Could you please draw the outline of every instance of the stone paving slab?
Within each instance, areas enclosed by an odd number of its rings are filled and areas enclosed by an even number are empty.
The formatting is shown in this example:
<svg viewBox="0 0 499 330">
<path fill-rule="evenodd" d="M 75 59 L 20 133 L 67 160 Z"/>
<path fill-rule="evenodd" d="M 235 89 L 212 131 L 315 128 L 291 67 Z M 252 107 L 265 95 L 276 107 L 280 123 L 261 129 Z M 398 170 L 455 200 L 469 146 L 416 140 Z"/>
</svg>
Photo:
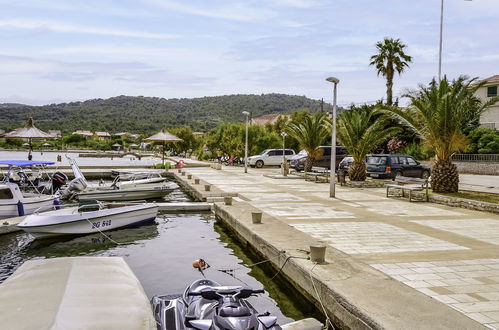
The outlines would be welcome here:
<svg viewBox="0 0 499 330">
<path fill-rule="evenodd" d="M 489 328 L 499 328 L 499 259 L 490 256 L 499 255 L 499 215 L 422 202 L 409 203 L 405 200 L 386 198 L 384 188 L 351 188 L 336 186 L 336 198 L 329 198 L 329 184 L 283 179 L 275 180 L 262 175 L 276 173 L 279 169 L 250 169 L 246 175 L 240 167 L 224 167 L 221 171 L 205 168 L 188 168 L 189 172 L 209 182 L 213 182 L 222 191 L 239 193 L 240 200 L 249 202 L 251 206 L 257 208 L 314 239 L 327 242 L 330 246 L 406 285 L 407 290 L 414 290 L 450 307 Z"/>
</svg>

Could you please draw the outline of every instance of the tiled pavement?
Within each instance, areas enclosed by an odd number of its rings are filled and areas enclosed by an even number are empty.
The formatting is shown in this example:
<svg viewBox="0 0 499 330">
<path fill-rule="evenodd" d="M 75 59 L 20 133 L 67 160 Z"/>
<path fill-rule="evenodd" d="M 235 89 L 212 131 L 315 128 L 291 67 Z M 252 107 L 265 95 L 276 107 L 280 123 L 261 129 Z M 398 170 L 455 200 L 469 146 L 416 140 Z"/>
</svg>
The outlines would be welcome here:
<svg viewBox="0 0 499 330">
<path fill-rule="evenodd" d="M 238 192 L 240 197 L 265 212 L 331 246 L 413 288 L 459 311 L 490 328 L 499 329 L 499 216 L 491 214 L 433 204 L 386 198 L 384 189 L 351 189 L 337 186 L 335 200 L 328 197 L 329 185 L 292 179 L 271 179 L 262 174 L 276 173 L 277 169 L 249 169 L 249 174 L 244 174 L 241 167 L 224 167 L 223 172 L 207 168 L 188 168 L 189 172 L 227 192 Z"/>
</svg>

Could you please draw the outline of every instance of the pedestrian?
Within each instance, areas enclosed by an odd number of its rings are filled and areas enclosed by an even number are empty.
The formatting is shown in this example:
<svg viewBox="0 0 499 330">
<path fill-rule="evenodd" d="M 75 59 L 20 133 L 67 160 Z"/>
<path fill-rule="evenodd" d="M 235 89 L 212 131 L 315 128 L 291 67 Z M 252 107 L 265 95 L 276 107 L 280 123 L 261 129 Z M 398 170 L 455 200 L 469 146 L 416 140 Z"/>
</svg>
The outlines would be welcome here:
<svg viewBox="0 0 499 330">
<path fill-rule="evenodd" d="M 32 154 L 32 148 L 30 145 L 28 153 L 28 160 L 29 160 L 31 161 L 33 157 Z"/>
</svg>

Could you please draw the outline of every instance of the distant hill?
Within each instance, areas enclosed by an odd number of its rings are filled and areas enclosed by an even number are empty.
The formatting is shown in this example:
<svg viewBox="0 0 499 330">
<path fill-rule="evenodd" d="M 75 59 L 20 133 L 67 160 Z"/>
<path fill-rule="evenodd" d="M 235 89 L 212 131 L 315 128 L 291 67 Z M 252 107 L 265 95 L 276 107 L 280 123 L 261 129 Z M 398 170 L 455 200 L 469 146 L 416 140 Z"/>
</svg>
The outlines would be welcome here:
<svg viewBox="0 0 499 330">
<path fill-rule="evenodd" d="M 245 120 L 242 111 L 250 111 L 253 117 L 273 113 L 290 113 L 300 109 L 307 108 L 314 112 L 320 111 L 320 101 L 310 99 L 304 96 L 297 96 L 281 94 L 263 94 L 261 95 L 233 95 L 185 99 L 168 99 L 153 97 L 141 97 L 120 96 L 107 99 L 96 99 L 79 102 L 64 103 L 41 106 L 29 106 L 17 104 L 0 104 L 0 129 L 11 130 L 24 124 L 28 117 L 33 116 L 36 126 L 43 130 L 54 129 L 60 129 L 66 134 L 78 129 L 106 131 L 112 132 L 125 131 L 140 133 L 148 133 L 159 130 L 164 127 L 173 127 L 187 125 L 191 125 L 194 131 L 206 131 L 227 122 L 241 122 Z"/>
</svg>

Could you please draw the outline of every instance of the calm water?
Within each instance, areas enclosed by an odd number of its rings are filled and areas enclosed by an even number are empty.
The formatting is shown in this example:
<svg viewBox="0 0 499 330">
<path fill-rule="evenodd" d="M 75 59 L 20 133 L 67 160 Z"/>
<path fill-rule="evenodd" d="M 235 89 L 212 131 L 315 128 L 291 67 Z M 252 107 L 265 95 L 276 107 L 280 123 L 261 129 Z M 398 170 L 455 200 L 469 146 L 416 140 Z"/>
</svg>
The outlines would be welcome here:
<svg viewBox="0 0 499 330">
<path fill-rule="evenodd" d="M 216 222 L 212 214 L 161 214 L 154 223 L 135 228 L 122 229 L 108 232 L 112 239 L 126 245 L 115 245 L 100 234 L 76 237 L 34 241 L 30 236 L 22 232 L 0 236 L 0 282 L 11 274 L 25 261 L 30 259 L 69 256 L 116 256 L 123 257 L 135 273 L 149 297 L 158 294 L 181 293 L 185 287 L 193 281 L 202 277 L 201 273 L 192 267 L 192 261 L 199 258 L 204 258 L 211 267 L 205 270 L 206 277 L 225 285 L 248 285 L 254 288 L 265 288 L 266 293 L 250 300 L 260 312 L 268 311 L 279 317 L 281 323 L 306 317 L 316 317 L 321 319 L 316 309 L 295 291 L 290 289 L 286 283 L 278 277 L 272 281 L 268 280 L 276 273 L 273 268 L 244 267 L 261 260 L 239 246 L 231 237 L 229 232 L 221 225 Z M 179 190 L 168 198 L 175 200 L 188 200 L 187 196 Z M 222 270 L 235 269 L 232 276 Z"/>
<path fill-rule="evenodd" d="M 79 153 L 72 153 L 56 151 L 45 151 L 35 150 L 33 153 L 33 160 L 54 162 L 60 166 L 69 166 L 69 163 L 66 158 L 65 155 L 76 160 L 77 164 L 80 166 L 94 166 L 97 164 L 105 166 L 149 166 L 160 162 L 159 158 L 144 157 L 140 160 L 132 156 L 127 156 L 123 158 L 115 157 L 113 159 L 109 158 L 93 158 L 79 157 Z M 0 151 L 0 160 L 27 160 L 28 155 L 27 151 Z M 62 156 L 62 162 L 57 162 L 57 157 L 58 155 Z"/>
</svg>

